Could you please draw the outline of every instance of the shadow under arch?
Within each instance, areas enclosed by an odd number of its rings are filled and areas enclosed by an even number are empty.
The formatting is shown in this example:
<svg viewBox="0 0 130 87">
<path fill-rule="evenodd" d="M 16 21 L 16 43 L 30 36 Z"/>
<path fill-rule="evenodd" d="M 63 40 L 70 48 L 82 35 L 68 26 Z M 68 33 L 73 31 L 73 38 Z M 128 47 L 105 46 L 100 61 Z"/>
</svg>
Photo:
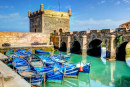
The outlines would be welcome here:
<svg viewBox="0 0 130 87">
<path fill-rule="evenodd" d="M 126 41 L 128 42 L 124 42 L 120 44 L 117 48 L 116 55 L 116 59 L 121 61 L 125 61 L 126 59 L 126 45 L 130 42 Z"/>
<path fill-rule="evenodd" d="M 81 54 L 81 46 L 79 42 L 78 41 L 74 41 L 71 46 L 70 52 L 72 53 Z"/>
<path fill-rule="evenodd" d="M 93 40 L 92 40 L 89 44 L 87 48 L 87 54 L 91 56 L 94 56 L 101 57 L 102 50 L 104 50 L 102 48 L 103 46 L 105 50 L 106 48 L 106 47 L 104 43 L 102 43 L 104 42 L 99 39 L 95 39 Z M 106 56 L 106 50 L 105 52 L 105 58 Z"/>
<path fill-rule="evenodd" d="M 67 50 L 66 44 L 67 43 L 63 42 L 62 41 L 61 46 L 59 49 L 61 51 L 66 52 Z"/>
</svg>

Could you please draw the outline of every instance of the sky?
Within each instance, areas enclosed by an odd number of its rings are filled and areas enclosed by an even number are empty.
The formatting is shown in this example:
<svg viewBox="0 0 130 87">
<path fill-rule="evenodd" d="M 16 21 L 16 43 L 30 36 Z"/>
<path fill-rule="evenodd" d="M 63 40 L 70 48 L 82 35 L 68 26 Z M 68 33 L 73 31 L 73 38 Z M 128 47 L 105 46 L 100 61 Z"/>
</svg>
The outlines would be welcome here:
<svg viewBox="0 0 130 87">
<path fill-rule="evenodd" d="M 130 21 L 130 0 L 5 0 L 0 0 L 0 32 L 4 32 L 2 31 L 9 32 L 29 32 L 30 27 L 29 26 L 28 10 L 32 11 L 30 12 L 36 12 L 34 11 L 40 10 L 40 4 L 44 3 L 44 9 L 54 10 L 57 11 L 59 10 L 59 6 L 58 1 L 59 1 L 60 5 L 60 11 L 67 12 L 70 7 L 72 11 L 72 15 L 70 18 L 70 31 L 81 31 L 88 30 L 88 28 L 91 30 L 111 29 L 115 29 L 119 27 L 119 25 L 124 23 Z"/>
</svg>

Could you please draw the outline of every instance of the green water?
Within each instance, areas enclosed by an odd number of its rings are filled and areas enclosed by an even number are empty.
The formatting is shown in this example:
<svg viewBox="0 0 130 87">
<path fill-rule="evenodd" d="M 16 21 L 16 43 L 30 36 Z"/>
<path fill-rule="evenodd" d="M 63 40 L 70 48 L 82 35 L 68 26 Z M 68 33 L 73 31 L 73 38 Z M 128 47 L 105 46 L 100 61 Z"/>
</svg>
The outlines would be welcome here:
<svg viewBox="0 0 130 87">
<path fill-rule="evenodd" d="M 77 63 L 81 61 L 83 62 L 87 62 L 91 61 L 91 67 L 89 75 L 88 73 L 79 73 L 78 79 L 76 78 L 64 78 L 64 80 L 62 84 L 58 83 L 51 83 L 47 82 L 45 85 L 44 83 L 42 87 L 130 87 L 130 67 L 125 63 L 127 62 L 119 61 L 115 61 L 103 60 L 100 58 L 90 56 L 82 55 L 72 54 L 71 57 L 71 59 L 67 61 L 69 61 L 75 63 Z M 57 54 L 60 52 L 55 52 L 55 54 Z M 67 54 L 63 52 L 61 52 L 64 54 Z"/>
</svg>

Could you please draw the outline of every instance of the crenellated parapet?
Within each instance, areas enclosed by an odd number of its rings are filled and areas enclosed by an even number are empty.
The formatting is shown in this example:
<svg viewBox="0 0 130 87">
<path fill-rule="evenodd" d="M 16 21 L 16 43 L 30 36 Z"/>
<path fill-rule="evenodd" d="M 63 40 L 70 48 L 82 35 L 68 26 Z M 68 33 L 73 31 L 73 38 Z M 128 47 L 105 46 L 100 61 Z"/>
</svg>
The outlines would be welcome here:
<svg viewBox="0 0 130 87">
<path fill-rule="evenodd" d="M 130 29 L 124 28 L 117 28 L 116 30 L 117 32 L 115 33 L 120 34 L 130 34 Z"/>
<path fill-rule="evenodd" d="M 68 10 L 68 12 L 55 11 L 53 10 L 44 9 L 44 5 L 42 3 L 40 6 L 40 10 L 36 11 L 37 12 L 33 12 L 31 13 L 30 9 L 28 12 L 28 16 L 30 20 L 30 32 L 39 32 L 47 34 L 48 33 L 52 33 L 55 29 L 57 32 L 61 31 L 65 32 L 69 32 L 70 30 L 70 18 L 72 14 L 71 11 L 71 9 Z"/>
<path fill-rule="evenodd" d="M 29 9 L 28 13 L 28 17 L 34 17 L 38 15 L 41 15 L 43 12 L 44 16 L 52 17 L 65 18 L 69 19 L 72 14 L 71 11 L 71 9 L 68 10 L 68 12 L 64 12 L 56 11 L 52 10 L 44 9 L 44 5 L 42 3 L 40 6 L 40 10 L 37 11 L 32 13 L 31 12 Z"/>
</svg>

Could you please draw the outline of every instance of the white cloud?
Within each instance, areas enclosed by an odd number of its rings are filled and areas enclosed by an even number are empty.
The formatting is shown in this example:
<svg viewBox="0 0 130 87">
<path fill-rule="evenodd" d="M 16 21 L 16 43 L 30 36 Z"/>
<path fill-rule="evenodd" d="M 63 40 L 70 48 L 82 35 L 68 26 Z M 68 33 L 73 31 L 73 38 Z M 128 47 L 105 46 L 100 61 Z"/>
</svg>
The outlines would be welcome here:
<svg viewBox="0 0 130 87">
<path fill-rule="evenodd" d="M 23 21 L 19 23 L 22 24 L 28 24 L 29 23 L 29 19 L 30 18 L 27 17 L 23 18 Z"/>
<path fill-rule="evenodd" d="M 128 10 L 130 10 L 130 8 L 125 9 Z"/>
<path fill-rule="evenodd" d="M 29 18 L 27 17 L 23 17 L 18 13 L 11 13 L 13 14 L 3 15 L 0 14 L 0 23 L 1 27 L 0 25 L 0 31 L 3 31 L 3 29 L 6 31 L 12 31 L 17 32 L 15 31 L 19 32 L 28 31 L 29 25 Z"/>
<path fill-rule="evenodd" d="M 125 3 L 130 4 L 130 0 L 123 0 Z"/>
<path fill-rule="evenodd" d="M 84 30 L 89 28 L 93 30 L 98 29 L 105 29 L 118 28 L 120 24 L 130 21 L 128 20 L 122 20 L 116 21 L 111 19 L 99 20 L 95 20 L 91 18 L 92 19 L 84 20 L 79 20 L 73 21 L 72 26 L 72 28 L 70 28 L 74 31 L 75 30 L 82 30 L 80 29 Z"/>
<path fill-rule="evenodd" d="M 55 6 L 49 5 L 47 8 L 47 9 L 52 10 L 59 10 L 59 6 Z M 61 6 L 60 7 L 61 9 Z"/>
<path fill-rule="evenodd" d="M 118 1 L 114 4 L 119 5 L 120 3 L 120 1 Z"/>
<path fill-rule="evenodd" d="M 102 4 L 106 2 L 105 0 L 104 0 L 100 2 L 98 2 L 98 4 Z"/>
<path fill-rule="evenodd" d="M 14 6 L 10 6 L 10 8 L 14 8 Z"/>
<path fill-rule="evenodd" d="M 22 18 L 24 17 L 21 17 L 19 13 L 11 13 L 13 14 L 5 15 L 0 15 L 0 22 L 3 23 L 8 23 L 13 22 L 11 23 L 15 22 L 13 23 L 24 24 L 28 24 L 29 22 L 29 21 L 28 17 Z"/>
<path fill-rule="evenodd" d="M 20 17 L 19 13 L 12 13 L 14 14 L 5 15 L 1 15 L 0 13 L 0 19 L 11 19 L 16 18 L 20 18 Z"/>
<path fill-rule="evenodd" d="M 91 6 L 91 8 L 94 8 L 94 6 Z"/>
<path fill-rule="evenodd" d="M 0 8 L 14 8 L 14 6 L 0 6 Z"/>
<path fill-rule="evenodd" d="M 72 7 L 71 6 L 69 5 L 64 8 L 68 9 Z"/>
</svg>

